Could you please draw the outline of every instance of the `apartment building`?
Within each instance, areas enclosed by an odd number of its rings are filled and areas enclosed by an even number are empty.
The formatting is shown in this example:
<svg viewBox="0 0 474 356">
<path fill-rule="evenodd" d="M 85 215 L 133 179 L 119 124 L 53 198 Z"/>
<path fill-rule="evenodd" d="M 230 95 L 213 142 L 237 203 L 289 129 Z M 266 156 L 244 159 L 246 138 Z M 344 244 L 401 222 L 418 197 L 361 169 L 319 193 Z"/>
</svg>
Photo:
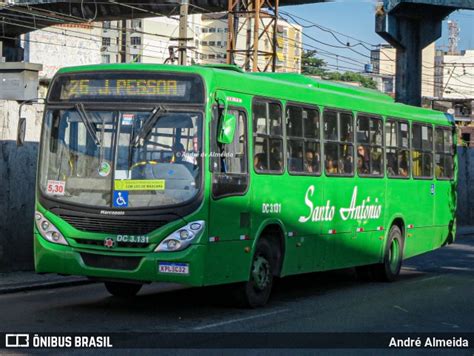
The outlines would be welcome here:
<svg viewBox="0 0 474 356">
<path fill-rule="evenodd" d="M 170 54 L 169 48 L 174 47 L 174 56 L 177 57 L 177 38 L 179 37 L 178 18 L 157 17 L 137 20 L 118 21 L 104 22 L 102 36 L 101 57 L 103 63 L 129 62 L 158 63 L 172 62 L 174 58 Z M 227 63 L 228 34 L 227 13 L 214 13 L 216 14 L 192 15 L 188 16 L 188 35 L 187 64 Z M 280 20 L 277 27 L 277 71 L 286 72 L 301 72 L 301 27 L 284 21 Z M 272 52 L 272 45 L 273 27 L 268 34 L 261 37 L 259 44 L 260 51 Z M 244 30 L 237 36 L 237 49 L 245 49 L 247 45 L 247 34 Z M 244 67 L 245 55 L 235 55 L 236 65 Z M 268 60 L 268 56 L 262 55 L 258 62 L 263 67 Z M 250 30 L 249 34 L 253 40 L 253 20 L 249 20 Z M 264 25 L 269 23 L 270 19 L 263 18 Z"/>
<path fill-rule="evenodd" d="M 376 49 L 371 51 L 372 76 L 376 83 L 379 90 L 388 94 L 394 95 L 395 91 L 396 59 L 396 49 L 390 45 L 382 44 Z M 435 78 L 435 43 L 432 43 L 422 51 L 422 96 L 430 98 L 434 96 Z"/>
<path fill-rule="evenodd" d="M 437 75 L 438 81 L 435 89 L 437 97 L 445 99 L 469 99 L 474 100 L 474 50 L 470 49 L 459 53 L 450 53 L 439 51 L 437 51 L 436 61 L 437 67 Z"/>
<path fill-rule="evenodd" d="M 227 14 L 223 13 L 201 15 L 202 22 L 200 46 L 201 52 L 200 58 L 202 63 L 225 63 L 227 56 L 227 39 L 228 35 Z M 278 20 L 277 31 L 277 50 L 276 71 L 281 72 L 301 72 L 302 38 L 302 27 L 282 20 Z M 260 56 L 259 61 L 259 68 L 264 68 L 271 58 L 273 40 L 273 26 L 269 26 L 267 34 L 260 36 L 259 44 L 259 50 L 266 53 Z M 248 36 L 253 40 L 254 19 L 250 19 L 245 26 L 243 30 L 239 32 L 236 41 L 236 50 L 244 50 L 247 48 Z M 234 55 L 235 63 L 244 68 L 246 59 L 244 52 L 239 52 Z M 261 31 L 271 23 L 271 17 L 262 17 Z"/>
</svg>

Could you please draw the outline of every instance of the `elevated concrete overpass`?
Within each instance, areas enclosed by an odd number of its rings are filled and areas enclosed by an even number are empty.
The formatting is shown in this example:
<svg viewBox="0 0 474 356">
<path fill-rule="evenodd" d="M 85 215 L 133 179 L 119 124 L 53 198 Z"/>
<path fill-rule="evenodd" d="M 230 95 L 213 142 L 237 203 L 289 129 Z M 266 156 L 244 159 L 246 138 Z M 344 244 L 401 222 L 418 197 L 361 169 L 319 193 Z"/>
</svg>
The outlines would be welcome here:
<svg viewBox="0 0 474 356">
<path fill-rule="evenodd" d="M 78 23 L 92 21 L 100 21 L 164 16 L 179 15 L 180 0 L 67 0 L 12 0 L 2 4 L 0 0 L 0 39 L 3 43 L 3 55 L 7 61 L 22 61 L 22 52 L 19 48 L 19 36 L 28 32 L 54 25 L 70 23 Z M 189 13 L 196 13 L 226 11 L 228 7 L 228 0 L 189 0 Z M 279 0 L 280 6 L 313 3 L 328 2 L 333 0 Z"/>
<path fill-rule="evenodd" d="M 422 58 L 422 50 L 442 36 L 442 20 L 454 11 L 461 9 L 474 10 L 474 0 L 384 0 L 384 7 L 378 10 L 376 14 L 376 32 L 388 42 L 397 49 L 396 68 L 396 101 L 418 106 L 421 106 Z"/>
<path fill-rule="evenodd" d="M 16 37 L 31 30 L 18 24 L 28 24 L 39 29 L 60 23 L 96 21 L 115 20 L 127 18 L 142 18 L 160 16 L 178 15 L 180 0 L 113 0 L 99 1 L 87 0 L 83 1 L 79 0 L 13 0 L 4 5 L 0 4 L 0 36 Z M 189 13 L 196 13 L 226 11 L 228 7 L 228 0 L 189 0 Z M 333 0 L 279 0 L 280 6 L 327 2 Z"/>
</svg>

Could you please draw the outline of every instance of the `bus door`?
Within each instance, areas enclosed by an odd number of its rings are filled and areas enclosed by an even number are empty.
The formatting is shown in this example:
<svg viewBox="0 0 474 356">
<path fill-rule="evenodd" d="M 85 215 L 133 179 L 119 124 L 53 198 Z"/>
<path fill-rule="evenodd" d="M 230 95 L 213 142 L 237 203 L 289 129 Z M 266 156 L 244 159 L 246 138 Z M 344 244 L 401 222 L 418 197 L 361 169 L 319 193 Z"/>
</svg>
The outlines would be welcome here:
<svg viewBox="0 0 474 356">
<path fill-rule="evenodd" d="M 213 117 L 211 122 L 210 147 L 210 157 L 212 177 L 211 188 L 209 228 L 209 245 L 207 263 L 207 269 L 209 277 L 214 282 L 231 282 L 248 278 L 247 271 L 249 263 L 250 255 L 244 252 L 245 248 L 251 246 L 250 235 L 250 205 L 248 192 L 250 183 L 248 157 L 248 121 L 247 112 L 244 107 L 245 99 L 241 94 L 219 92 L 217 96 L 227 101 L 227 105 L 222 105 L 221 101 L 213 108 Z M 234 136 L 232 142 L 226 144 L 218 142 L 218 132 L 221 120 L 226 116 L 234 116 L 236 121 Z"/>
</svg>

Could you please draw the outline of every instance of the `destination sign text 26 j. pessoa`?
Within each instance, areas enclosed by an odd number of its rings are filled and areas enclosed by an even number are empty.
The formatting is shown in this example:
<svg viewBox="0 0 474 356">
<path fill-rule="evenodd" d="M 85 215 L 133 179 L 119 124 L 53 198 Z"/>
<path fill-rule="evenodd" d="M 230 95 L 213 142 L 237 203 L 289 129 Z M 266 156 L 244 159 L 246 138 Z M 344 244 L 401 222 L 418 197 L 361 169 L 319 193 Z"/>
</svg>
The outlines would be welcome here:
<svg viewBox="0 0 474 356">
<path fill-rule="evenodd" d="M 113 101 L 117 100 L 124 101 L 149 101 L 158 100 L 162 102 L 203 102 L 202 85 L 200 78 L 193 76 L 174 75 L 170 74 L 131 73 L 122 73 L 115 75 L 91 75 L 82 73 L 79 75 L 67 75 L 59 77 L 52 90 L 49 99 L 52 101 L 93 101 L 102 100 Z"/>
</svg>

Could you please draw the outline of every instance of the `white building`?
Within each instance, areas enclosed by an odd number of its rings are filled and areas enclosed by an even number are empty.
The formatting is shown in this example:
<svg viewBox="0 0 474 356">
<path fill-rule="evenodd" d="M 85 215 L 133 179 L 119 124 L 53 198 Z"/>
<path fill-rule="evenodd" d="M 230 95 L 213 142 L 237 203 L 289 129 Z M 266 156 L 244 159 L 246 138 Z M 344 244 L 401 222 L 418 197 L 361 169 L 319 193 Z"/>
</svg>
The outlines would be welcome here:
<svg viewBox="0 0 474 356">
<path fill-rule="evenodd" d="M 157 17 L 144 19 L 126 20 L 124 28 L 122 21 L 105 21 L 103 27 L 101 53 L 103 63 L 137 62 L 138 63 L 163 63 L 169 58 L 169 46 L 176 47 L 178 43 L 174 39 L 179 37 L 178 19 L 174 17 Z M 195 37 L 193 22 L 200 20 L 197 15 L 189 16 L 189 22 L 188 37 Z M 188 54 L 188 64 L 191 64 L 192 52 L 191 49 Z"/>
<path fill-rule="evenodd" d="M 39 74 L 41 79 L 50 79 L 60 67 L 101 63 L 100 48 L 102 27 L 101 23 L 85 23 L 83 24 L 71 24 L 57 25 L 23 35 L 23 47 L 25 50 L 25 61 L 35 63 L 39 63 L 43 65 L 43 69 Z"/>
<path fill-rule="evenodd" d="M 176 50 L 178 45 L 179 29 L 179 17 L 158 17 L 139 20 L 127 20 L 125 30 L 123 30 L 121 21 L 104 22 L 102 37 L 101 55 L 103 63 L 120 63 L 125 55 L 125 62 L 164 63 L 170 57 L 169 48 L 174 47 L 174 56 L 178 56 Z M 193 15 L 188 16 L 188 33 L 187 64 L 199 64 L 226 63 L 227 59 L 228 33 L 227 16 L 224 12 L 215 14 Z M 277 71 L 301 72 L 301 27 L 279 20 L 278 27 Z M 267 37 L 272 37 L 272 32 L 267 36 L 262 36 L 259 45 L 260 50 L 270 52 L 271 44 Z M 243 31 L 237 38 L 237 49 L 246 49 L 246 35 Z M 236 64 L 244 66 L 244 56 L 236 56 Z M 262 65 L 269 59 L 262 55 L 261 63 Z M 270 20 L 263 18 L 263 22 L 266 23 Z M 124 41 L 126 50 L 123 55 Z"/>
<path fill-rule="evenodd" d="M 382 44 L 375 50 L 371 51 L 371 62 L 373 70 L 373 78 L 377 84 L 378 90 L 391 95 L 395 94 L 396 57 L 396 49 L 390 45 L 386 44 Z M 433 97 L 434 93 L 435 79 L 435 43 L 432 43 L 422 51 L 422 97 Z"/>
<path fill-rule="evenodd" d="M 436 95 L 438 98 L 449 99 L 474 99 L 474 50 L 466 50 L 459 54 L 450 54 L 438 52 L 437 61 L 437 73 L 438 81 L 436 89 Z"/>
<path fill-rule="evenodd" d="M 201 54 L 201 62 L 208 63 L 216 62 L 225 64 L 227 56 L 227 38 L 228 34 L 227 13 L 217 13 L 213 14 L 202 15 Z M 302 27 L 279 19 L 277 26 L 276 72 L 301 72 L 302 38 Z M 272 51 L 273 25 L 268 28 L 268 34 L 260 36 L 259 45 L 259 50 L 268 53 L 259 57 L 259 68 L 264 69 L 266 65 L 270 60 Z M 236 43 L 236 50 L 245 50 L 247 46 L 247 32 L 243 30 L 239 32 Z M 234 56 L 236 64 L 242 67 L 245 65 L 245 57 L 242 52 Z M 271 17 L 261 17 L 260 32 L 271 23 Z M 249 36 L 253 40 L 254 19 L 250 19 L 245 26 L 250 28 Z M 271 66 L 266 69 L 271 69 Z"/>
</svg>

